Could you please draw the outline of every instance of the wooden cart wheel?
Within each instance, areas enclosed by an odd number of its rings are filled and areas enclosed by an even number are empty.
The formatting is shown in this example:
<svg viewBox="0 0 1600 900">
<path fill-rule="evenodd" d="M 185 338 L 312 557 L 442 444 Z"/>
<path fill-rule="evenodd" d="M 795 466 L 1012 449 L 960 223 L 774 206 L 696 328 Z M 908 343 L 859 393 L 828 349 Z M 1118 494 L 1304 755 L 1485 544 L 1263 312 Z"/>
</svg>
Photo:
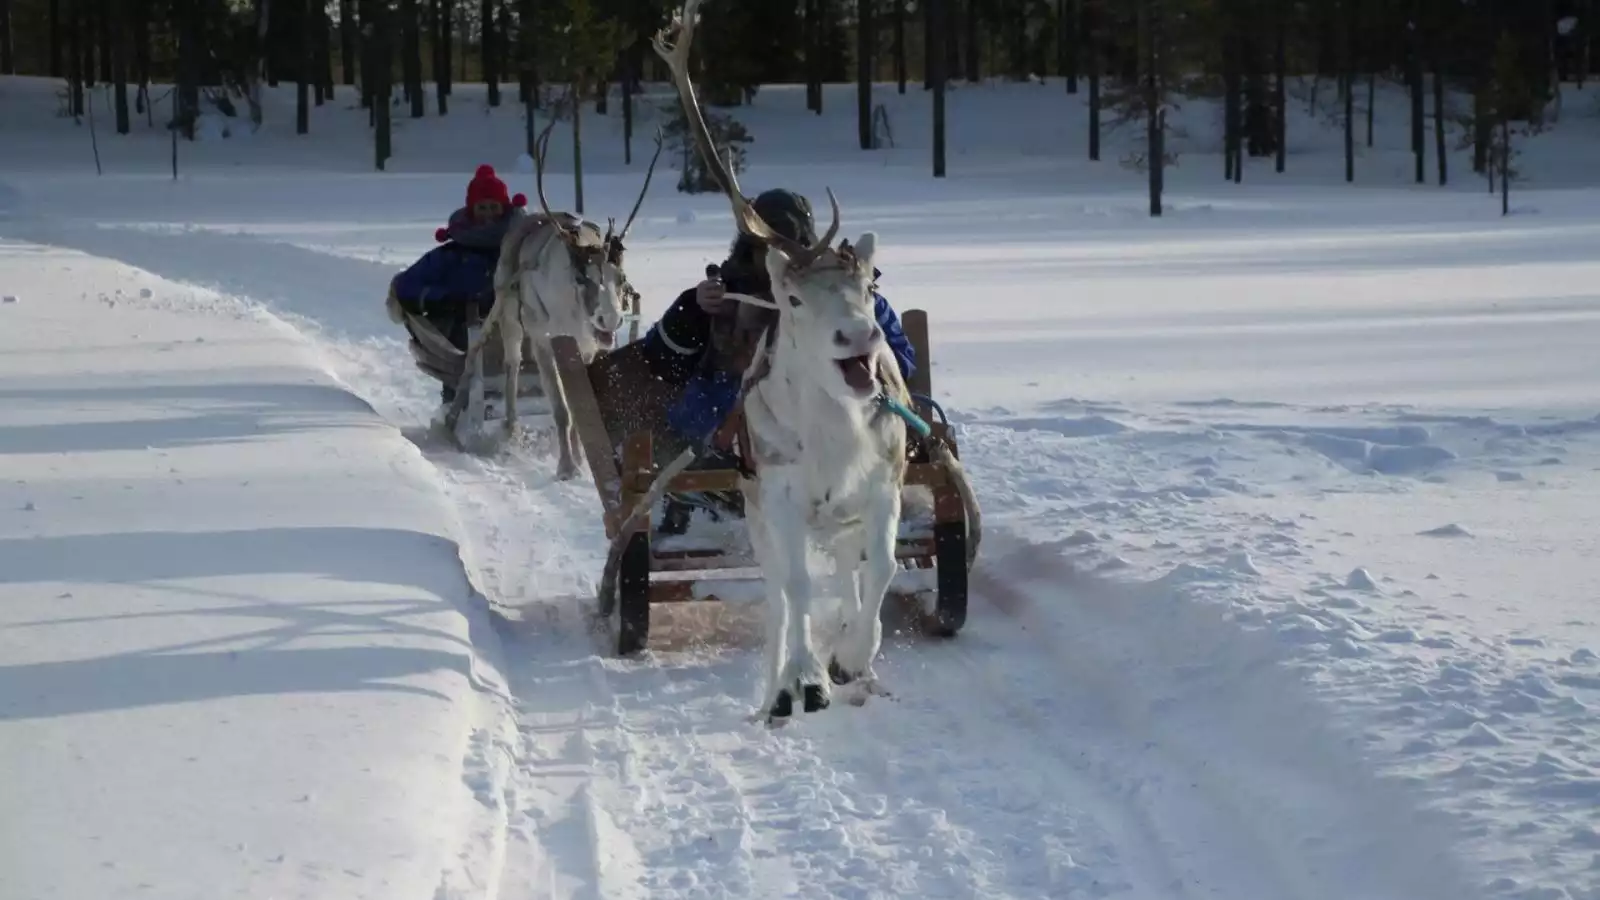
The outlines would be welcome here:
<svg viewBox="0 0 1600 900">
<path fill-rule="evenodd" d="M 645 649 L 648 644 L 650 620 L 650 568 L 651 554 L 648 530 L 640 530 L 630 538 L 623 552 L 617 583 L 617 601 L 614 605 L 616 620 L 617 653 L 621 656 L 633 655 Z"/>
<path fill-rule="evenodd" d="M 930 636 L 946 638 L 954 637 L 964 625 L 967 616 L 968 596 L 967 540 L 965 522 L 938 523 L 934 528 L 936 595 L 935 610 L 924 619 L 924 630 Z"/>
</svg>

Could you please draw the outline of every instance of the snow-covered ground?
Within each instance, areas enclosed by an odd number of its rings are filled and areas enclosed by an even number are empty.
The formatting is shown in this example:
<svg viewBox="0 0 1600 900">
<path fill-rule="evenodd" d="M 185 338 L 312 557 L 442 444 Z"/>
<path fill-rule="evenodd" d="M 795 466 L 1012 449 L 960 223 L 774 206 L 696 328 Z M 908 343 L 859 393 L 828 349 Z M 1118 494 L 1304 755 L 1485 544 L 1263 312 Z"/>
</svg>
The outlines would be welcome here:
<svg viewBox="0 0 1600 900">
<path fill-rule="evenodd" d="M 1386 106 L 1354 187 L 1343 185 L 1338 135 L 1295 115 L 1288 173 L 1252 161 L 1243 185 L 1222 184 L 1210 107 L 1194 102 L 1164 219 L 1146 217 L 1141 175 L 1116 166 L 1126 136 L 1111 136 L 1104 163 L 1083 160 L 1081 103 L 1057 84 L 965 87 L 951 93 L 951 177 L 928 178 L 925 94 L 885 92 L 897 148 L 857 151 L 850 88 L 814 118 L 793 89 L 763 89 L 753 110 L 747 192 L 778 184 L 842 197 L 846 233 L 880 232 L 886 296 L 931 313 L 935 391 L 954 419 L 989 525 L 968 628 L 947 644 L 893 635 L 879 667 L 895 698 L 833 709 L 775 733 L 744 721 L 757 696 L 759 630 L 745 607 L 660 610 L 651 653 L 625 662 L 598 653 L 582 615 L 604 552 L 592 486 L 552 483 L 550 460 L 465 458 L 422 437 L 436 387 L 417 373 L 381 303 L 386 277 L 427 248 L 478 162 L 493 162 L 523 191 L 515 111 L 486 114 L 463 87 L 448 121 L 401 119 L 392 172 L 375 175 L 348 90 L 296 139 L 283 92 L 266 132 L 186 145 L 174 184 L 161 134 L 99 135 L 107 176 L 96 179 L 85 130 L 57 117 L 45 83 L 0 78 L 0 295 L 0 393 L 0 530 L 0 743 L 11 824 L 0 851 L 5 897 L 857 897 L 1600 898 L 1600 562 L 1600 401 L 1599 187 L 1589 164 L 1600 130 L 1571 91 L 1563 124 L 1528 147 L 1509 219 L 1456 155 L 1451 188 L 1409 185 L 1406 119 Z M 652 316 L 722 253 L 731 233 L 724 202 L 674 193 L 661 172 L 635 228 L 628 269 Z M 624 215 L 639 186 L 647 144 L 623 167 L 616 117 L 585 121 L 588 216 Z M 551 203 L 569 203 L 568 157 L 558 128 Z"/>
</svg>

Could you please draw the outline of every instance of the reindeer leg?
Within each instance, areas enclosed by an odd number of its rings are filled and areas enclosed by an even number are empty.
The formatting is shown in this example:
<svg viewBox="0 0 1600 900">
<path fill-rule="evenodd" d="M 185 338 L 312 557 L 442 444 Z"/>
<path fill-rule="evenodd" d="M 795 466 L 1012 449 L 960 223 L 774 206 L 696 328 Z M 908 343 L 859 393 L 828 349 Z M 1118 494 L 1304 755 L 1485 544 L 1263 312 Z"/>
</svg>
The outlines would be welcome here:
<svg viewBox="0 0 1600 900">
<path fill-rule="evenodd" d="M 860 603 L 849 620 L 835 655 L 837 666 L 848 679 L 863 681 L 870 692 L 876 690 L 876 677 L 871 664 L 881 648 L 882 632 L 881 608 L 898 566 L 894 555 L 900 515 L 900 496 L 898 484 L 890 484 L 871 498 L 865 517 L 864 563 L 860 555 L 855 556 L 860 574 Z"/>
<path fill-rule="evenodd" d="M 850 684 L 857 674 L 846 670 L 839 661 L 840 648 L 851 638 L 862 600 L 859 575 L 865 546 L 858 532 L 838 537 L 832 544 L 831 554 L 835 567 L 834 583 L 839 599 L 839 613 L 838 628 L 830 653 L 828 673 L 832 682 L 837 685 Z"/>
<path fill-rule="evenodd" d="M 475 365 L 479 359 L 490 329 L 489 323 L 485 323 L 478 342 L 469 344 L 463 363 L 462 373 L 457 383 L 455 393 L 445 415 L 444 422 L 446 429 L 453 433 L 460 416 L 466 407 L 470 394 L 470 386 Z"/>
<path fill-rule="evenodd" d="M 566 400 L 557 368 L 553 345 L 547 336 L 541 335 L 533 340 L 534 356 L 539 372 L 540 381 L 550 406 L 557 439 L 558 458 L 556 476 L 560 480 L 569 480 L 578 474 L 578 468 L 572 448 L 575 442 L 575 428 Z"/>
<path fill-rule="evenodd" d="M 825 709 L 830 703 L 830 682 L 811 641 L 813 585 L 807 563 L 807 521 L 797 498 L 803 495 L 781 467 L 769 467 L 761 476 L 761 500 L 768 554 L 762 561 L 769 599 L 769 637 L 781 637 L 785 662 L 775 683 L 778 692 L 767 708 L 775 718 L 799 696 L 805 713 Z M 781 621 L 773 621 L 774 610 Z"/>
<path fill-rule="evenodd" d="M 502 325 L 500 332 L 502 340 L 504 409 L 502 426 L 505 435 L 509 437 L 514 434 L 517 426 L 517 400 L 524 334 L 524 328 L 518 316 L 507 316 L 508 321 Z"/>
</svg>

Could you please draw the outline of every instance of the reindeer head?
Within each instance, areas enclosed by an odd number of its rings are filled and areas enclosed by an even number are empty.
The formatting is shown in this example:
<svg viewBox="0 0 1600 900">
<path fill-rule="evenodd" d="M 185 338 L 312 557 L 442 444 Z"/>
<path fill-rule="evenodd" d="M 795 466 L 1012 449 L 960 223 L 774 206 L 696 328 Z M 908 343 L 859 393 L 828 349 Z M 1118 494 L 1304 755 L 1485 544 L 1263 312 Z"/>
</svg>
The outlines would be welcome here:
<svg viewBox="0 0 1600 900">
<path fill-rule="evenodd" d="M 866 232 L 853 247 L 847 240 L 835 249 L 832 244 L 840 225 L 840 207 L 830 187 L 827 191 L 832 217 L 828 230 L 816 243 L 807 245 L 783 235 L 762 219 L 742 193 L 732 170 L 724 163 L 709 132 L 688 71 L 688 58 L 700 0 L 687 0 L 682 11 L 669 26 L 654 36 L 653 47 L 669 68 L 691 131 L 705 164 L 730 200 L 738 230 L 765 248 L 765 261 L 780 327 L 801 354 L 809 356 L 825 384 L 842 398 L 868 399 L 877 392 L 876 366 L 883 355 L 884 337 L 875 317 L 871 288 L 876 235 Z"/>
<path fill-rule="evenodd" d="M 535 141 L 536 192 L 544 215 L 556 229 L 567 248 L 579 297 L 587 325 L 586 333 L 575 335 L 586 360 L 593 356 L 596 346 L 609 348 L 615 345 L 616 334 L 630 315 L 628 310 L 636 307 L 638 295 L 626 278 L 623 262 L 625 248 L 624 241 L 641 207 L 663 147 L 662 133 L 658 127 L 655 138 L 656 149 L 651 161 L 640 193 L 621 231 L 615 231 L 615 218 L 608 218 L 606 233 L 596 242 L 592 237 L 594 230 L 586 231 L 582 222 L 574 217 L 552 213 L 543 191 L 542 180 L 548 140 L 558 116 L 552 114 L 550 121 Z"/>
</svg>

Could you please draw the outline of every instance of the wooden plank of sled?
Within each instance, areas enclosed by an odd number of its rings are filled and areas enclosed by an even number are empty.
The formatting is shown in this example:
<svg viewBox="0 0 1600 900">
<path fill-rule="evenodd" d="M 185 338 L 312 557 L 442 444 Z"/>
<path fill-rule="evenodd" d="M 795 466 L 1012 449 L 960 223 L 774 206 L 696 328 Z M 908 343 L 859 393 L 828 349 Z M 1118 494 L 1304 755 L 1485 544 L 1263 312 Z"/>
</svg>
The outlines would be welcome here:
<svg viewBox="0 0 1600 900">
<path fill-rule="evenodd" d="M 926 311 L 918 308 L 905 310 L 901 317 L 902 328 L 916 352 L 916 369 L 907 381 L 907 387 L 911 392 L 931 397 L 931 359 L 928 343 L 928 320 Z M 932 411 L 923 410 L 923 415 L 929 415 Z"/>
<path fill-rule="evenodd" d="M 716 589 L 703 582 L 676 581 L 652 583 L 650 590 L 650 603 L 655 604 L 666 604 L 700 602 L 724 602 L 717 594 Z M 890 589 L 885 598 L 900 602 L 916 601 L 916 595 L 903 591 Z M 700 596 L 696 596 L 696 585 L 701 585 Z M 749 579 L 738 579 L 742 581 Z"/>
<path fill-rule="evenodd" d="M 689 550 L 655 551 L 652 555 L 652 572 L 707 572 L 723 570 L 753 568 L 756 564 L 754 558 L 740 554 L 730 554 L 714 549 Z M 931 560 L 935 549 L 935 543 L 932 537 L 900 538 L 896 545 L 896 558 L 900 560 Z"/>
<path fill-rule="evenodd" d="M 671 479 L 669 490 L 676 492 L 721 491 L 737 490 L 739 486 L 739 473 L 732 469 L 709 469 L 684 472 Z M 939 465 L 925 463 L 913 463 L 908 466 L 905 485 L 940 487 L 949 484 L 949 474 Z M 937 429 L 943 427 L 936 424 L 932 427 Z"/>
<path fill-rule="evenodd" d="M 613 538 L 620 524 L 621 481 L 587 367 L 583 361 L 574 337 L 567 335 L 557 335 L 552 340 L 557 367 L 566 397 L 603 509 L 607 536 Z"/>
</svg>

